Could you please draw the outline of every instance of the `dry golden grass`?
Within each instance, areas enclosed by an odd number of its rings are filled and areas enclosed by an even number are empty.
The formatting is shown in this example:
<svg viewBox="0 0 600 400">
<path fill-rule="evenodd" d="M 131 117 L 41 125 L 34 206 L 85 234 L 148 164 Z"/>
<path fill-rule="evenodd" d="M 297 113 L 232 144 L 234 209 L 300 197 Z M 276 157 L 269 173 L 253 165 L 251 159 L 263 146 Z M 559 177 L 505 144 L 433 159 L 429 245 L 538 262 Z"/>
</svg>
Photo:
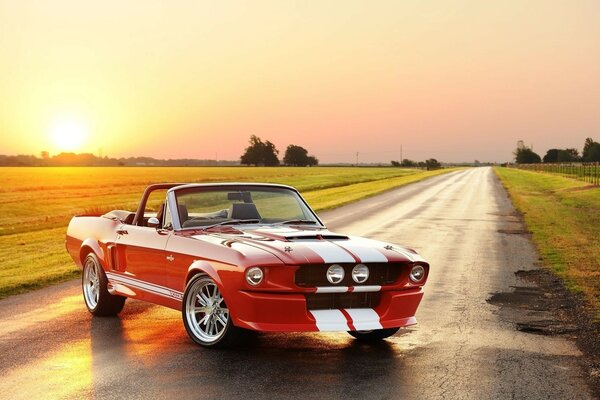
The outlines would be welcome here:
<svg viewBox="0 0 600 400">
<path fill-rule="evenodd" d="M 227 182 L 246 181 L 279 183 L 291 185 L 299 189 L 316 210 L 331 208 L 448 170 L 426 172 L 420 170 L 392 168 L 360 168 L 344 167 L 290 168 L 209 167 L 201 168 L 155 167 L 125 168 L 66 167 L 62 168 L 0 168 L 0 253 L 0 297 L 72 278 L 79 273 L 64 249 L 64 237 L 67 224 L 72 216 L 78 214 L 101 214 L 113 209 L 124 209 L 135 210 L 144 188 L 149 184 L 160 182 Z"/>
<path fill-rule="evenodd" d="M 524 215 L 526 224 L 541 255 L 543 263 L 562 277 L 570 289 L 583 292 L 595 309 L 600 319 L 600 187 L 592 187 L 583 182 L 555 175 L 505 168 L 496 168 L 496 172 L 508 190 L 515 205 Z"/>
</svg>

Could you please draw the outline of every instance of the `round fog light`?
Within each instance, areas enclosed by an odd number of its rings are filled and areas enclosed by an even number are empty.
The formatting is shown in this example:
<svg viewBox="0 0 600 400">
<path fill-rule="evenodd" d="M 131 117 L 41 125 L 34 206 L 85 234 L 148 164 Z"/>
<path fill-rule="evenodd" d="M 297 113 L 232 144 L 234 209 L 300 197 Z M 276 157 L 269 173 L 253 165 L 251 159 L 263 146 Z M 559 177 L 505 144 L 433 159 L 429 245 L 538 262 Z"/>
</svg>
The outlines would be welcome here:
<svg viewBox="0 0 600 400">
<path fill-rule="evenodd" d="M 246 279 L 247 283 L 253 286 L 255 286 L 261 283 L 264 275 L 262 269 L 257 267 L 249 268 L 246 272 Z"/>
<path fill-rule="evenodd" d="M 425 276 L 425 268 L 421 265 L 417 265 L 413 266 L 409 275 L 410 280 L 416 283 L 417 283 L 423 280 Z"/>
<path fill-rule="evenodd" d="M 343 267 L 337 264 L 333 264 L 328 268 L 326 273 L 326 277 L 329 282 L 333 284 L 337 284 L 341 282 L 344 278 L 345 273 Z"/>
<path fill-rule="evenodd" d="M 369 269 L 366 265 L 362 264 L 357 264 L 352 270 L 352 279 L 357 283 L 364 283 L 369 277 Z"/>
</svg>

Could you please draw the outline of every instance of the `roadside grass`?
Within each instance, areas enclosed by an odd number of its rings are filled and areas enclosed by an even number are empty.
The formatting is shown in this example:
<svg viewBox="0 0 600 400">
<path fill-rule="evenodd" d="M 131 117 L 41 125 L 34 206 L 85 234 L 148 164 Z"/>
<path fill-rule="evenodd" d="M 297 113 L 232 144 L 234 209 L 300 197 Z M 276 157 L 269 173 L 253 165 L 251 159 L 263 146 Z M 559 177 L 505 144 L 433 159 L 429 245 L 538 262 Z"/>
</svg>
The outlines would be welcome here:
<svg viewBox="0 0 600 400">
<path fill-rule="evenodd" d="M 412 169 L 386 168 L 328 167 L 307 168 L 193 167 L 187 168 L 167 167 L 114 168 L 82 167 L 52 168 L 0 168 L 0 283 L 0 298 L 71 279 L 79 275 L 79 271 L 65 251 L 64 242 L 67 224 L 73 215 L 101 210 L 118 209 L 135 210 L 143 190 L 149 183 L 164 182 L 182 182 L 255 181 L 287 184 L 299 189 L 312 207 L 316 210 L 330 209 L 410 183 L 454 170 L 450 169 L 426 171 Z"/>
<path fill-rule="evenodd" d="M 596 318 L 600 320 L 600 187 L 592 186 L 580 181 L 549 174 L 500 167 L 496 167 L 495 171 L 507 189 L 517 209 L 523 213 L 526 224 L 539 251 L 543 264 L 560 276 L 570 290 L 583 293 L 593 307 Z"/>
</svg>

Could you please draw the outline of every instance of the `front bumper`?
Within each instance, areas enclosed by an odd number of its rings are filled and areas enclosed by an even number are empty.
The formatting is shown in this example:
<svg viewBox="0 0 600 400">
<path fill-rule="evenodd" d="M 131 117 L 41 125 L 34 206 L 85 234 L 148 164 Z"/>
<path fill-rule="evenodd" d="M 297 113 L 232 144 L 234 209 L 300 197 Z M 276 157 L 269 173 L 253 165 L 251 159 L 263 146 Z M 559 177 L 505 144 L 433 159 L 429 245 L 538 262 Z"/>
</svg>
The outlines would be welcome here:
<svg viewBox="0 0 600 400">
<path fill-rule="evenodd" d="M 299 331 L 303 332 L 318 331 L 342 331 L 365 330 L 402 327 L 416 324 L 415 314 L 423 294 L 422 288 L 416 287 L 411 289 L 382 291 L 377 305 L 373 308 L 351 308 L 308 310 L 305 294 L 295 293 L 279 293 L 252 291 L 240 291 L 236 292 L 235 313 L 231 314 L 234 324 L 239 327 L 259 331 Z"/>
</svg>

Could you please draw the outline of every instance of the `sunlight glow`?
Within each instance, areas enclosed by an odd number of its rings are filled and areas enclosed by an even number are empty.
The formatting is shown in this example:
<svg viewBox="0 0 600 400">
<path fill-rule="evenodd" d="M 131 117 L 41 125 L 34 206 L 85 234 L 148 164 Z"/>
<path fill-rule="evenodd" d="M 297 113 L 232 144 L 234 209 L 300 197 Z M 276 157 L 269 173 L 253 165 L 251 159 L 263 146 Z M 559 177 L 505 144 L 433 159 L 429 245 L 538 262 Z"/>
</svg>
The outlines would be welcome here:
<svg viewBox="0 0 600 400">
<path fill-rule="evenodd" d="M 57 119 L 52 126 L 50 132 L 51 138 L 58 151 L 76 151 L 81 150 L 81 147 L 85 142 L 88 136 L 88 127 L 82 120 L 72 117 Z"/>
</svg>

